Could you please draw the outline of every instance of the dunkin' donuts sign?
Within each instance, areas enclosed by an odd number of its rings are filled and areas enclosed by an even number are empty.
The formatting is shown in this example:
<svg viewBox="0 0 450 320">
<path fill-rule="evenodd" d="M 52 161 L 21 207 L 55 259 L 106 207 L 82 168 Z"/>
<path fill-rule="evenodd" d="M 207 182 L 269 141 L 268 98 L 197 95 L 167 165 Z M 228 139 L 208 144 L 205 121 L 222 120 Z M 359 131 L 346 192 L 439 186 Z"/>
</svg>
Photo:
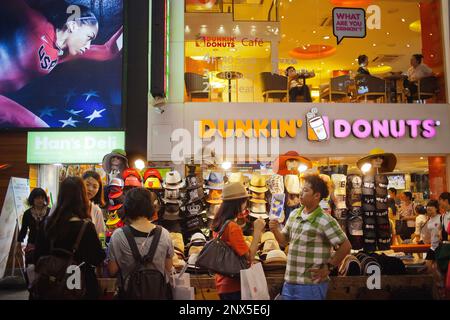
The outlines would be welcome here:
<svg viewBox="0 0 450 320">
<path fill-rule="evenodd" d="M 248 120 L 212 120 L 206 119 L 198 121 L 200 138 L 207 139 L 217 135 L 223 138 L 238 137 L 244 136 L 248 138 L 273 137 L 283 138 L 288 137 L 295 138 L 299 134 L 299 130 L 306 128 L 306 136 L 309 141 L 320 142 L 330 140 L 331 136 L 335 139 L 345 139 L 353 136 L 359 139 L 365 139 L 369 138 L 382 139 L 390 138 L 399 139 L 407 137 L 411 139 L 430 139 L 434 138 L 440 125 L 440 121 L 432 119 L 375 119 L 371 120 L 363 119 L 352 120 L 340 119 L 331 120 L 326 116 L 322 116 L 316 107 L 306 114 L 305 120 L 301 119 L 280 120 L 276 119 Z"/>
</svg>

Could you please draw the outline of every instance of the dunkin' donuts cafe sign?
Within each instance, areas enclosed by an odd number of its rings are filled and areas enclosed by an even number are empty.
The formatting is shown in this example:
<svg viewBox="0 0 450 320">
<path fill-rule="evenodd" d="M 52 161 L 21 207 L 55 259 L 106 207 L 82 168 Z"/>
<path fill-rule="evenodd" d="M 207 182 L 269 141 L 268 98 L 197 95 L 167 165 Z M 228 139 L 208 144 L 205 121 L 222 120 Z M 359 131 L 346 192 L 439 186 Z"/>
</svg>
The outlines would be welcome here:
<svg viewBox="0 0 450 320">
<path fill-rule="evenodd" d="M 361 139 L 373 138 L 378 139 L 385 139 L 390 138 L 399 139 L 403 138 L 416 139 L 431 139 L 435 137 L 440 124 L 440 120 L 430 119 L 375 119 L 371 120 L 365 119 L 350 120 L 342 119 L 336 119 L 332 120 L 327 117 L 320 114 L 317 108 L 313 108 L 306 116 L 305 119 L 293 119 L 287 120 L 283 119 L 241 120 L 214 120 L 206 119 L 198 121 L 199 131 L 200 138 L 205 139 L 211 138 L 217 135 L 223 138 L 230 138 L 234 136 L 239 138 L 244 136 L 248 138 L 272 137 L 287 138 L 285 137 L 295 138 L 299 135 L 306 129 L 306 136 L 309 141 L 320 142 L 330 140 L 332 136 L 335 139 L 345 139 L 352 136 Z"/>
</svg>

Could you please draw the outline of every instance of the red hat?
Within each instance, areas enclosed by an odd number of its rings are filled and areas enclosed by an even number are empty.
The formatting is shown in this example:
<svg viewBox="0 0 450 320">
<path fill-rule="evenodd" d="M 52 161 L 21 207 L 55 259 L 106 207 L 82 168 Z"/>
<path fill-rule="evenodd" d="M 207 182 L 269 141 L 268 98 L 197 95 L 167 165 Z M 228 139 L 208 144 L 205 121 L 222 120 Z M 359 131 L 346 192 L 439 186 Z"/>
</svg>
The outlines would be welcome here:
<svg viewBox="0 0 450 320">
<path fill-rule="evenodd" d="M 139 171 L 136 169 L 132 168 L 129 168 L 125 169 L 122 175 L 124 180 L 125 180 L 129 177 L 132 176 L 136 177 L 139 181 L 141 181 L 141 177 Z"/>
<path fill-rule="evenodd" d="M 142 183 L 140 179 L 139 179 L 133 175 L 129 175 L 125 180 L 125 186 L 128 187 L 142 187 Z"/>
<path fill-rule="evenodd" d="M 116 199 L 120 197 L 123 193 L 122 189 L 120 188 L 111 188 L 111 189 L 108 195 L 108 198 L 112 199 Z"/>
<path fill-rule="evenodd" d="M 286 163 L 287 160 L 294 159 L 298 161 L 303 164 L 307 165 L 308 169 L 312 167 L 312 162 L 308 159 L 299 155 L 298 152 L 294 151 L 290 151 L 286 153 L 282 155 L 281 155 L 274 161 L 273 168 L 272 168 L 274 172 L 280 175 L 285 175 L 294 173 L 287 170 Z"/>
<path fill-rule="evenodd" d="M 112 205 L 108 206 L 108 211 L 115 211 L 121 208 L 123 205 L 124 204 L 120 203 L 116 205 Z"/>
<path fill-rule="evenodd" d="M 161 181 L 163 181 L 163 179 L 160 173 L 157 169 L 153 168 L 150 168 L 146 170 L 144 174 L 144 181 L 145 181 L 150 177 L 156 177 Z"/>
</svg>

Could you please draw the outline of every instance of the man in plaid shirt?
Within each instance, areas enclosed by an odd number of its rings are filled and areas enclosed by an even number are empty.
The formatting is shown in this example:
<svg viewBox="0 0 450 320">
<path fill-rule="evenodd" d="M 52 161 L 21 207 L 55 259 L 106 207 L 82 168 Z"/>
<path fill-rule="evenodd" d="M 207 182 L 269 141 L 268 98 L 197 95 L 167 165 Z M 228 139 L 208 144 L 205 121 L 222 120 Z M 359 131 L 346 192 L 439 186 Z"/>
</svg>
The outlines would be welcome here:
<svg viewBox="0 0 450 320">
<path fill-rule="evenodd" d="M 302 207 L 292 212 L 284 228 L 280 230 L 278 220 L 271 220 L 269 224 L 270 228 L 280 245 L 285 246 L 289 243 L 288 261 L 282 293 L 282 298 L 288 300 L 322 300 L 326 298 L 328 287 L 329 275 L 332 269 L 337 268 L 345 257 L 350 253 L 351 244 L 335 219 L 324 213 L 319 205 L 321 200 L 328 197 L 329 193 L 326 182 L 317 175 L 309 175 L 304 178 L 304 186 L 301 193 L 301 199 Z M 333 248 L 337 249 L 332 255 Z"/>
</svg>

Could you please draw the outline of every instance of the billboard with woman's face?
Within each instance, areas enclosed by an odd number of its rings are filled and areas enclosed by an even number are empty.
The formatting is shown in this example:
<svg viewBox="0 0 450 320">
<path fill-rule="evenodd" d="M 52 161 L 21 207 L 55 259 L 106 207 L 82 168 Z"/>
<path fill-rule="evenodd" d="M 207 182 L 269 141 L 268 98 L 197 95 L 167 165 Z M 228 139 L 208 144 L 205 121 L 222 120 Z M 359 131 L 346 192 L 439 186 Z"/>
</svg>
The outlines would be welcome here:
<svg viewBox="0 0 450 320">
<path fill-rule="evenodd" d="M 122 122 L 123 26 L 123 0 L 0 0 L 0 129 L 26 128 L 60 128 L 69 129 L 122 128 Z"/>
</svg>

